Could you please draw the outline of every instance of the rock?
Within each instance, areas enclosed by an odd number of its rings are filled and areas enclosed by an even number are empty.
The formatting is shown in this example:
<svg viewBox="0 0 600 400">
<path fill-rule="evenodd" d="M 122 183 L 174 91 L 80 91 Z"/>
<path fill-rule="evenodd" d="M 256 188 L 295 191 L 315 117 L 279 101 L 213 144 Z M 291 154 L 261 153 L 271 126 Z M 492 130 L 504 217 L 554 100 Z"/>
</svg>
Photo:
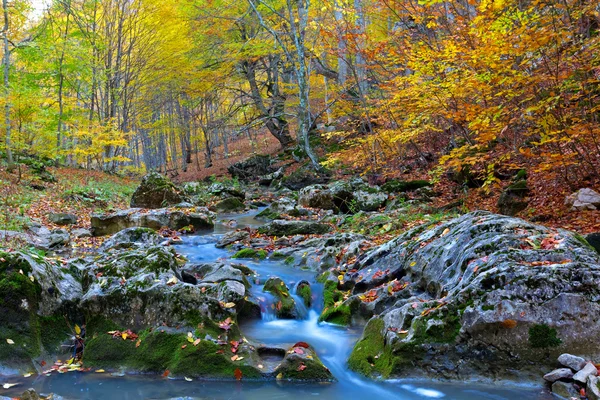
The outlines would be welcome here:
<svg viewBox="0 0 600 400">
<path fill-rule="evenodd" d="M 355 198 L 357 210 L 368 211 L 376 211 L 382 207 L 383 207 L 387 200 L 388 196 L 384 193 L 369 193 L 365 191 L 358 191 L 353 193 Z"/>
<path fill-rule="evenodd" d="M 265 234 L 271 236 L 287 236 L 298 235 L 321 234 L 331 231 L 331 226 L 322 223 L 310 221 L 301 221 L 297 220 L 291 221 L 279 220 L 275 220 L 270 223 L 263 226 L 258 229 L 259 233 Z"/>
<path fill-rule="evenodd" d="M 300 297 L 303 301 L 305 306 L 308 308 L 311 306 L 312 302 L 312 292 L 311 287 L 309 282 L 305 280 L 299 282 L 296 286 L 296 295 Z"/>
<path fill-rule="evenodd" d="M 134 227 L 125 229 L 117 233 L 105 241 L 100 247 L 100 251 L 106 251 L 110 249 L 126 249 L 134 247 L 149 246 L 155 246 L 165 241 L 163 237 L 157 234 L 153 229 L 140 227 Z"/>
<path fill-rule="evenodd" d="M 585 238 L 589 245 L 593 247 L 596 251 L 600 253 L 600 232 L 596 232 L 598 233 L 591 233 L 585 236 Z"/>
<path fill-rule="evenodd" d="M 208 191 L 211 195 L 220 197 L 225 198 L 232 197 L 236 197 L 242 201 L 246 199 L 246 194 L 240 189 L 235 187 L 229 186 L 221 182 L 217 182 L 212 184 L 208 187 Z"/>
<path fill-rule="evenodd" d="M 600 194 L 592 189 L 588 188 L 583 188 L 565 198 L 565 205 L 571 206 L 571 211 L 588 210 L 597 210 L 600 206 Z"/>
<path fill-rule="evenodd" d="M 167 178 L 156 172 L 151 172 L 144 177 L 140 185 L 133 194 L 130 206 L 133 208 L 144 208 L 155 209 L 177 204 L 183 201 L 183 199 L 175 185 Z"/>
<path fill-rule="evenodd" d="M 20 399 L 21 400 L 40 400 L 40 397 L 34 389 L 30 388 L 21 394 Z"/>
<path fill-rule="evenodd" d="M 597 376 L 591 375 L 588 378 L 586 388 L 586 394 L 588 398 L 588 400 L 600 400 L 600 380 Z"/>
<path fill-rule="evenodd" d="M 574 387 L 572 383 L 563 382 L 558 380 L 557 382 L 553 383 L 551 389 L 553 394 L 560 396 L 566 399 L 570 399 L 574 397 L 579 398 L 579 394 L 575 387 Z"/>
<path fill-rule="evenodd" d="M 336 206 L 334 202 L 333 195 L 329 189 L 329 188 L 323 185 L 312 185 L 304 188 L 300 190 L 299 195 L 298 201 L 300 205 L 306 207 L 322 209 L 327 210 L 336 210 Z"/>
<path fill-rule="evenodd" d="M 284 175 L 284 168 L 282 167 L 276 171 L 272 173 L 259 177 L 259 185 L 264 186 L 268 186 L 272 184 L 275 180 L 281 179 Z"/>
<path fill-rule="evenodd" d="M 194 231 L 212 230 L 214 226 L 214 214 L 204 207 L 197 207 L 183 210 L 175 208 L 169 208 L 153 210 L 132 209 L 124 210 L 111 214 L 93 214 L 91 218 L 91 231 L 94 236 L 102 236 L 114 234 L 124 229 L 134 227 L 145 227 L 157 230 L 166 227 L 175 230 L 179 230 L 190 227 Z"/>
<path fill-rule="evenodd" d="M 84 238 L 91 237 L 92 235 L 90 231 L 90 230 L 82 228 L 76 228 L 78 229 L 73 229 L 71 232 L 72 236 L 76 238 Z"/>
<path fill-rule="evenodd" d="M 60 344 L 71 336 L 71 331 L 64 323 L 64 315 L 70 315 L 82 294 L 82 287 L 76 276 L 78 272 L 53 260 L 46 259 L 31 251 L 0 251 L 0 327 L 3 339 L 0 343 L 0 370 L 8 369 L 28 372 L 33 370 L 32 358 L 39 356 L 43 351 L 58 354 L 62 352 Z M 6 337 L 15 341 L 14 345 L 7 344 Z"/>
<path fill-rule="evenodd" d="M 598 375 L 598 371 L 594 364 L 590 362 L 589 362 L 579 371 L 573 376 L 573 380 L 584 384 L 587 383 L 588 377 L 591 376 L 596 376 Z"/>
<path fill-rule="evenodd" d="M 294 298 L 291 296 L 288 288 L 280 278 L 273 277 L 268 279 L 263 287 L 263 291 L 269 293 L 275 297 L 278 301 L 275 308 L 277 317 L 283 319 L 295 319 L 298 315 Z"/>
<path fill-rule="evenodd" d="M 49 221 L 57 225 L 73 225 L 77 223 L 77 216 L 72 214 L 60 213 L 50 213 L 48 217 Z"/>
<path fill-rule="evenodd" d="M 248 239 L 250 236 L 249 232 L 244 230 L 236 230 L 238 231 L 233 231 L 225 233 L 218 241 L 215 245 L 216 248 L 224 248 L 234 243 L 242 241 Z"/>
<path fill-rule="evenodd" d="M 557 369 L 545 375 L 544 376 L 543 378 L 547 381 L 552 383 L 558 380 L 565 379 L 571 379 L 573 376 L 573 372 L 568 368 L 560 368 L 562 369 Z"/>
<path fill-rule="evenodd" d="M 528 204 L 525 198 L 529 192 L 526 180 L 521 180 L 508 186 L 501 194 L 498 200 L 497 205 L 500 212 L 505 215 L 514 216 L 527 208 Z"/>
<path fill-rule="evenodd" d="M 245 206 L 243 202 L 239 198 L 235 197 L 231 197 L 221 201 L 214 206 L 216 211 L 221 213 L 242 211 L 245 210 Z"/>
<path fill-rule="evenodd" d="M 236 177 L 243 181 L 251 181 L 256 180 L 263 176 L 275 172 L 276 170 L 272 165 L 271 157 L 268 155 L 255 155 L 247 159 L 236 163 L 228 167 L 228 171 L 232 177 L 236 178 Z"/>
<path fill-rule="evenodd" d="M 318 357 L 314 349 L 304 342 L 299 342 L 287 351 L 281 363 L 275 370 L 273 374 L 279 379 L 299 381 L 309 381 L 313 382 L 324 381 L 334 381 L 335 379 L 327 367 L 325 367 Z"/>
<path fill-rule="evenodd" d="M 281 182 L 284 187 L 288 189 L 296 191 L 311 185 L 320 184 L 324 184 L 330 181 L 330 176 L 320 173 L 316 172 L 313 168 L 307 167 L 301 167 L 288 176 L 283 177 Z"/>
<path fill-rule="evenodd" d="M 577 372 L 584 368 L 586 364 L 586 360 L 584 358 L 565 353 L 566 354 L 561 354 L 558 358 L 558 362 L 562 365 L 571 369 L 576 372 Z"/>
<path fill-rule="evenodd" d="M 600 256 L 583 242 L 579 235 L 563 230 L 555 230 L 514 218 L 479 211 L 470 213 L 435 227 L 427 225 L 417 227 L 359 257 L 349 270 L 341 269 L 340 289 L 352 293 L 343 304 L 355 310 L 352 315 L 371 318 L 348 363 L 352 369 L 368 375 L 401 376 L 424 373 L 455 379 L 467 378 L 470 370 L 487 377 L 500 378 L 505 371 L 518 369 L 522 377 L 540 377 L 542 367 L 547 371 L 553 367 L 557 357 L 566 352 L 585 355 L 586 359 L 600 359 L 600 349 L 594 339 L 600 335 L 600 303 Z M 368 360 L 381 352 L 392 355 L 373 362 Z"/>
</svg>

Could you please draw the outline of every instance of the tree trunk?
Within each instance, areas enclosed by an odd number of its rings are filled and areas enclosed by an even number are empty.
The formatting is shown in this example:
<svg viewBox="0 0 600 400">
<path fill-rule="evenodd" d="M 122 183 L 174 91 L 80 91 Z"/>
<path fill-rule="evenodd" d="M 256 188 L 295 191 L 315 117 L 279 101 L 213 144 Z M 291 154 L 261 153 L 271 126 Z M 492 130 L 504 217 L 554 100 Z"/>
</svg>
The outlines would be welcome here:
<svg viewBox="0 0 600 400">
<path fill-rule="evenodd" d="M 5 100 L 5 125 L 6 133 L 5 138 L 7 162 L 10 167 L 14 164 L 11 145 L 11 123 L 10 114 L 11 110 L 10 101 L 10 87 L 9 83 L 10 61 L 10 53 L 8 35 L 9 26 L 8 7 L 7 0 L 3 0 L 4 28 L 3 26 L 4 42 L 4 57 L 3 61 L 4 67 L 4 78 Z"/>
</svg>

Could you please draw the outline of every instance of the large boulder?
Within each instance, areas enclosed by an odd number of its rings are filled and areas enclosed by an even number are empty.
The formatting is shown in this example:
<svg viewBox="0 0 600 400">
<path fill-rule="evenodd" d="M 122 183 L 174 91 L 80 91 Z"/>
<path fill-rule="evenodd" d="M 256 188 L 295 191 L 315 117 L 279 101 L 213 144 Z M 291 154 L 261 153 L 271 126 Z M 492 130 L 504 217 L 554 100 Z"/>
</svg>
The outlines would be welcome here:
<svg viewBox="0 0 600 400">
<path fill-rule="evenodd" d="M 304 342 L 298 342 L 286 352 L 284 358 L 274 371 L 274 375 L 276 375 L 277 379 L 282 379 L 296 381 L 335 381 L 335 379 L 327 367 L 321 361 L 318 357 L 314 349 L 308 344 Z"/>
<path fill-rule="evenodd" d="M 151 172 L 144 177 L 141 183 L 132 196 L 130 207 L 135 208 L 145 208 L 154 209 L 171 206 L 180 203 L 183 199 L 175 185 L 167 178 L 156 172 Z"/>
<path fill-rule="evenodd" d="M 72 315 L 72 311 L 82 293 L 82 286 L 75 277 L 76 272 L 65 267 L 60 262 L 42 257 L 35 253 L 26 251 L 0 251 L 0 338 L 0 371 L 29 372 L 33 370 L 36 362 L 47 353 L 61 354 L 61 343 L 70 336 L 69 320 Z"/>
<path fill-rule="evenodd" d="M 187 229 L 193 231 L 211 230 L 214 226 L 214 214 L 204 207 L 192 207 L 188 208 L 168 208 L 153 210 L 145 210 L 136 208 L 124 210 L 111 214 L 93 214 L 91 218 L 91 231 L 94 236 L 101 236 L 110 235 L 131 227 L 144 227 L 156 230 L 166 227 L 175 230 Z"/>
<path fill-rule="evenodd" d="M 351 290 L 351 296 L 342 304 L 366 318 L 372 317 L 350 358 L 349 365 L 353 369 L 367 375 L 400 376 L 427 374 L 450 378 L 466 378 L 475 374 L 490 377 L 511 377 L 511 371 L 519 370 L 519 377 L 539 377 L 552 368 L 557 356 L 565 352 L 582 355 L 587 359 L 598 359 L 600 352 L 598 344 L 600 311 L 600 257 L 580 236 L 573 233 L 532 224 L 519 219 L 482 212 L 473 212 L 441 225 L 417 227 L 366 254 L 340 275 L 339 290 Z"/>
<path fill-rule="evenodd" d="M 228 171 L 232 177 L 237 178 L 243 181 L 251 181 L 256 180 L 265 175 L 274 173 L 277 169 L 272 166 L 272 161 L 270 155 L 255 155 L 247 159 L 236 163 L 228 167 Z"/>
<path fill-rule="evenodd" d="M 359 211 L 375 211 L 384 205 L 388 197 L 387 193 L 383 193 L 376 187 L 370 187 L 360 179 L 348 182 L 344 181 L 339 181 L 333 182 L 328 185 L 314 185 L 303 188 L 299 193 L 298 202 L 300 206 L 327 210 L 331 210 L 342 213 L 355 213 Z"/>
<path fill-rule="evenodd" d="M 294 299 L 291 295 L 289 289 L 281 279 L 276 277 L 267 279 L 263 288 L 263 291 L 271 294 L 275 299 L 275 311 L 278 318 L 287 319 L 292 319 L 297 318 L 298 315 L 296 307 L 296 303 Z"/>
</svg>

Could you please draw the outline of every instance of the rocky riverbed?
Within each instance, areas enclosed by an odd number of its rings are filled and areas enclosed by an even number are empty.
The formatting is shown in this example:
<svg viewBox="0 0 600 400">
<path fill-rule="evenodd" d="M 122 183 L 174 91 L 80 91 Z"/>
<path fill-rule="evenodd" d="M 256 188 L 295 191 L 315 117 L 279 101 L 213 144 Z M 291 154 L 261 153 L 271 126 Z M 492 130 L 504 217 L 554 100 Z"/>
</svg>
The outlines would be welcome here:
<svg viewBox="0 0 600 400">
<path fill-rule="evenodd" d="M 298 192 L 213 183 L 191 183 L 179 188 L 157 175 L 146 177 L 132 200 L 133 209 L 92 217 L 90 234 L 107 237 L 95 254 L 64 258 L 29 250 L 0 250 L 0 374 L 6 376 L 93 371 L 149 374 L 186 380 L 206 379 L 326 382 L 342 381 L 369 386 L 369 379 L 425 379 L 499 381 L 543 384 L 542 376 L 555 367 L 558 356 L 567 353 L 589 360 L 600 360 L 598 340 L 600 313 L 600 255 L 579 235 L 484 211 L 432 219 L 392 236 L 394 221 L 412 210 L 399 190 L 412 190 L 421 202 L 433 195 L 425 184 L 397 185 L 382 189 L 358 180 L 306 187 Z M 360 224 L 360 229 L 346 230 L 350 224 Z M 388 234 L 385 241 L 371 233 Z M 554 381 L 573 379 L 565 376 Z"/>
</svg>

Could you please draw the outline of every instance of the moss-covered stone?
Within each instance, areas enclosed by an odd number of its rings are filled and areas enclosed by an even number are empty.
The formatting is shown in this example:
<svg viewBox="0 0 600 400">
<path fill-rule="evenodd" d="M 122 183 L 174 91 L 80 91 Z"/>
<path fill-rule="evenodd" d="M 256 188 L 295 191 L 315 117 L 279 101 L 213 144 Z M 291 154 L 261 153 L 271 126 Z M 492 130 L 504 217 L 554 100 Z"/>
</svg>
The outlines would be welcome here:
<svg viewBox="0 0 600 400">
<path fill-rule="evenodd" d="M 231 212 L 242 211 L 246 208 L 244 204 L 238 197 L 230 197 L 221 201 L 215 205 L 215 209 L 219 212 Z"/>
<path fill-rule="evenodd" d="M 232 256 L 232 258 L 237 259 L 254 259 L 263 260 L 267 257 L 267 253 L 268 254 L 266 250 L 257 250 L 249 248 L 246 248 L 239 251 Z"/>
<path fill-rule="evenodd" d="M 389 376 L 395 368 L 395 361 L 390 349 L 385 347 L 385 338 L 383 334 L 384 323 L 381 319 L 375 318 L 370 320 L 365 328 L 362 338 L 358 341 L 353 350 L 348 361 L 348 365 L 350 369 L 366 376 L 371 376 L 378 375 L 385 378 Z"/>
<path fill-rule="evenodd" d="M 288 288 L 280 278 L 269 278 L 262 289 L 265 292 L 271 293 L 275 298 L 279 300 L 275 305 L 276 313 L 279 318 L 296 318 L 296 305 L 294 300 L 290 293 Z"/>
<path fill-rule="evenodd" d="M 343 304 L 344 298 L 343 293 L 338 288 L 337 282 L 328 280 L 324 284 L 323 295 L 324 307 L 318 321 L 322 321 L 340 325 L 349 325 L 352 319 L 351 310 L 347 304 Z"/>
<path fill-rule="evenodd" d="M 140 185 L 133 194 L 131 201 L 131 207 L 149 208 L 154 209 L 176 204 L 184 200 L 173 183 L 167 178 L 155 172 L 152 172 L 144 177 Z"/>
<path fill-rule="evenodd" d="M 310 285 L 306 282 L 301 282 L 298 286 L 296 290 L 296 294 L 301 298 L 306 306 L 306 307 L 310 307 L 312 304 L 312 291 Z"/>
</svg>

